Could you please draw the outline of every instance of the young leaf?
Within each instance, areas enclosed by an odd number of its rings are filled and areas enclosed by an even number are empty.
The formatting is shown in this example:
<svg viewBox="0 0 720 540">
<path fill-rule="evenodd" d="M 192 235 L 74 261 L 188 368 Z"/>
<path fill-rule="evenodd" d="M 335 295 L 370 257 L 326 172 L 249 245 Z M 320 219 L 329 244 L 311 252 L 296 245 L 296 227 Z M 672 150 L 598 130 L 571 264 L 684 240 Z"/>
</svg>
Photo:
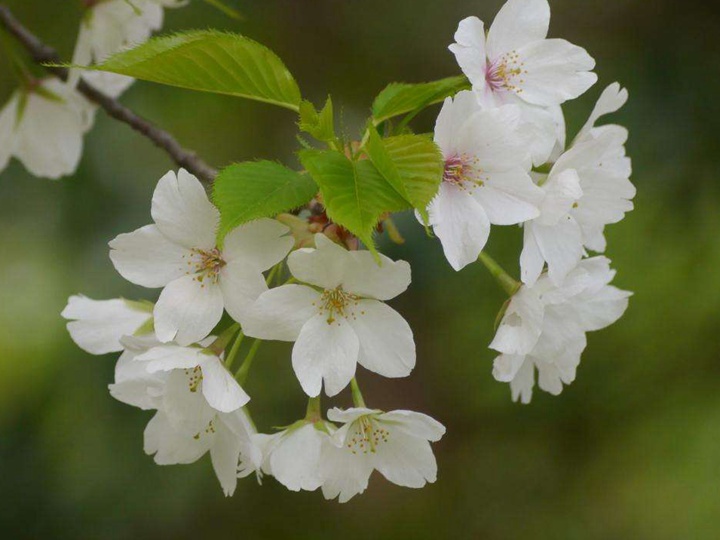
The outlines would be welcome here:
<svg viewBox="0 0 720 540">
<path fill-rule="evenodd" d="M 222 170 L 214 181 L 213 200 L 221 212 L 220 238 L 239 225 L 246 222 L 264 217 L 271 217 L 306 204 L 319 190 L 310 175 L 296 172 L 277 163 L 265 161 L 234 164 Z"/>
<path fill-rule="evenodd" d="M 377 169 L 392 187 L 421 214 L 427 224 L 428 218 L 426 208 L 436 194 L 442 179 L 444 166 L 440 150 L 432 140 L 423 135 L 404 135 L 382 139 L 372 125 L 368 130 L 368 138 L 364 146 L 364 150 Z"/>
<path fill-rule="evenodd" d="M 352 161 L 337 151 L 303 150 L 299 154 L 301 162 L 319 185 L 328 216 L 331 220 L 347 229 L 361 240 L 369 249 L 374 251 L 372 235 L 381 214 L 407 209 L 411 207 L 383 177 L 369 160 Z"/>
<path fill-rule="evenodd" d="M 388 119 L 402 114 L 414 112 L 433 104 L 443 101 L 446 97 L 454 95 L 461 90 L 471 88 L 466 76 L 455 76 L 428 83 L 413 84 L 399 83 L 392 83 L 379 93 L 372 106 L 374 121 L 376 125 Z"/>
<path fill-rule="evenodd" d="M 300 92 L 293 77 L 279 58 L 266 47 L 246 37 L 236 34 L 208 30 L 189 32 L 155 38 L 132 49 L 120 52 L 89 69 L 126 75 L 143 80 L 195 90 L 237 96 L 269 103 L 297 111 L 301 100 Z"/>
<path fill-rule="evenodd" d="M 299 126 L 301 130 L 311 135 L 319 141 L 329 142 L 337 140 L 334 127 L 334 117 L 332 100 L 329 96 L 322 110 L 318 113 L 313 105 L 308 101 L 302 101 L 300 105 L 300 122 Z"/>
</svg>

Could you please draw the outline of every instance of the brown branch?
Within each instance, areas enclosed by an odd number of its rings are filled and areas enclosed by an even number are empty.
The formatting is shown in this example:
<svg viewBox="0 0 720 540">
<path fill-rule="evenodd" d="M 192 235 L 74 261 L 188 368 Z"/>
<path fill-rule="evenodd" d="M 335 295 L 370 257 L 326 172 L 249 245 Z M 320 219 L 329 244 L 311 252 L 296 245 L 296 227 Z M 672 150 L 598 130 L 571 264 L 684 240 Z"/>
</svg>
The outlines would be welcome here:
<svg viewBox="0 0 720 540">
<path fill-rule="evenodd" d="M 217 170 L 207 164 L 192 151 L 183 148 L 171 134 L 159 128 L 120 103 L 115 99 L 109 97 L 85 82 L 81 79 L 76 89 L 89 100 L 99 106 L 110 116 L 128 125 L 149 139 L 156 145 L 166 151 L 171 158 L 180 166 L 186 169 L 202 180 L 209 183 L 213 181 L 217 174 Z M 6 6 L 0 4 L 0 23 L 29 53 L 35 62 L 39 64 L 59 64 L 61 60 L 57 52 L 51 47 L 45 44 L 18 21 Z M 67 68 L 51 67 L 45 67 L 47 71 L 63 80 L 67 80 L 69 74 Z"/>
</svg>

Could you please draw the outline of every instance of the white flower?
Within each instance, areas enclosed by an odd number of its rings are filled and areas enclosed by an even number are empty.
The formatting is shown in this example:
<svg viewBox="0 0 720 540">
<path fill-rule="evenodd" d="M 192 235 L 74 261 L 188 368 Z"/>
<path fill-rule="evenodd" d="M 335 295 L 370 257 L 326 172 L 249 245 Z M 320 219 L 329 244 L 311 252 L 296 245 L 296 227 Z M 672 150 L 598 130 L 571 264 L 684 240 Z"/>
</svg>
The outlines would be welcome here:
<svg viewBox="0 0 720 540">
<path fill-rule="evenodd" d="M 561 392 L 564 384 L 569 384 L 574 381 L 581 355 L 586 345 L 585 333 L 602 329 L 617 321 L 627 309 L 630 293 L 609 285 L 616 273 L 610 269 L 610 260 L 601 256 L 584 260 L 568 275 L 561 287 L 556 287 L 546 273 L 532 286 L 524 285 L 512 298 L 490 348 L 502 353 L 494 362 L 493 374 L 497 381 L 510 382 L 513 399 L 526 403 L 530 402 L 534 385 L 534 373 L 537 368 L 539 387 L 555 396 Z"/>
<path fill-rule="evenodd" d="M 456 42 L 450 46 L 461 68 L 485 102 L 506 103 L 516 97 L 529 104 L 544 107 L 555 106 L 581 95 L 596 82 L 597 76 L 591 72 L 596 63 L 585 50 L 562 39 L 546 39 L 550 20 L 550 9 L 547 0 L 508 0 L 498 13 L 486 37 L 483 22 L 476 17 L 469 17 L 460 22 L 455 38 Z"/>
<path fill-rule="evenodd" d="M 439 192 L 428 208 L 431 226 L 442 243 L 445 256 L 454 269 L 458 270 L 475 261 L 487 242 L 491 224 L 506 225 L 522 223 L 539 215 L 537 204 L 543 199 L 543 191 L 535 185 L 529 175 L 530 161 L 524 138 L 520 132 L 520 108 L 510 105 L 489 109 L 481 109 L 471 91 L 458 93 L 454 100 L 447 98 L 436 122 L 435 139 L 445 158 L 445 170 Z"/>
<path fill-rule="evenodd" d="M 76 295 L 69 298 L 67 305 L 60 315 L 69 320 L 67 328 L 74 342 L 81 348 L 91 354 L 99 355 L 122 351 L 124 347 L 121 343 L 122 336 L 130 336 L 149 323 L 152 318 L 152 311 L 153 307 L 151 303 L 129 301 L 124 299 L 116 299 L 100 301 L 91 299 L 81 295 Z"/>
<path fill-rule="evenodd" d="M 136 362 L 135 358 L 153 348 L 162 345 L 157 340 L 153 332 L 139 336 L 125 336 L 120 340 L 123 351 L 116 364 L 114 374 L 114 383 L 108 386 L 111 396 L 123 403 L 145 410 L 159 409 L 162 405 L 163 395 L 170 371 L 162 371 L 148 373 L 146 364 L 142 362 Z"/>
<path fill-rule="evenodd" d="M 112 261 L 119 273 L 131 282 L 150 288 L 164 287 L 154 310 L 156 335 L 160 341 L 187 345 L 199 341 L 210 333 L 222 316 L 223 308 L 241 324 L 251 304 L 267 287 L 262 272 L 281 261 L 293 246 L 293 238 L 285 235 L 290 229 L 274 220 L 262 219 L 239 226 L 226 235 L 222 249 L 215 242 L 220 213 L 210 202 L 200 182 L 182 168 L 177 175 L 171 171 L 160 179 L 153 196 L 151 213 L 155 223 L 128 234 L 121 234 L 110 242 Z"/>
<path fill-rule="evenodd" d="M 342 410 L 336 408 L 328 411 L 328 420 L 345 423 L 332 436 L 333 445 L 324 445 L 321 461 L 322 492 L 327 499 L 338 497 L 341 503 L 347 502 L 350 498 L 365 491 L 372 471 L 377 470 L 388 480 L 398 485 L 413 488 L 421 488 L 428 482 L 435 482 L 437 474 L 437 465 L 429 442 L 437 442 L 445 434 L 445 427 L 427 415 L 410 411 L 400 410 L 385 413 L 381 411 L 362 408 Z"/>
<path fill-rule="evenodd" d="M 194 422 L 199 418 L 199 423 L 203 425 L 217 412 L 232 412 L 245 405 L 250 398 L 223 364 L 222 360 L 208 349 L 200 347 L 185 347 L 173 344 L 162 344 L 136 356 L 133 361 L 143 363 L 149 375 L 161 372 L 170 372 L 164 392 L 163 408 L 165 413 L 181 422 L 193 424 L 193 429 L 198 427 Z"/>
<path fill-rule="evenodd" d="M 152 33 L 162 27 L 163 19 L 163 6 L 180 5 L 174 0 L 105 0 L 91 4 L 82 20 L 72 61 L 74 65 L 88 65 L 102 62 L 113 54 L 127 48 L 141 44 L 148 40 Z M 116 98 L 126 90 L 135 80 L 129 77 L 105 72 L 73 70 L 70 81 L 73 87 L 81 76 L 89 84 L 111 97 Z"/>
<path fill-rule="evenodd" d="M 255 442 L 261 448 L 263 456 L 262 471 L 272 476 L 291 491 L 313 491 L 322 485 L 323 481 L 322 471 L 324 450 L 331 446 L 330 435 L 334 429 L 332 425 L 324 421 L 314 422 L 301 420 L 288 428 L 272 435 L 260 434 L 255 436 Z"/>
<path fill-rule="evenodd" d="M 294 277 L 308 285 L 286 285 L 264 292 L 255 303 L 243 327 L 246 335 L 263 339 L 295 341 L 292 353 L 292 364 L 303 390 L 313 398 L 320 393 L 324 380 L 327 395 L 332 396 L 341 391 L 352 379 L 358 362 L 366 368 L 387 377 L 403 377 L 409 375 L 415 364 L 415 346 L 411 329 L 398 313 L 384 303 L 405 291 L 411 281 L 409 264 L 403 261 L 394 262 L 383 255 L 379 266 L 369 251 L 347 251 L 320 233 L 314 237 L 317 249 L 305 248 L 296 251 L 288 257 L 288 266 Z"/>
<path fill-rule="evenodd" d="M 627 129 L 614 125 L 594 127 L 595 121 L 603 114 L 617 110 L 627 100 L 627 93 L 614 83 L 603 93 L 590 119 L 567 152 L 562 154 L 541 186 L 545 193 L 539 217 L 524 224 L 524 245 L 521 257 L 522 281 L 533 285 L 547 261 L 550 277 L 557 286 L 582 258 L 585 248 L 602 253 L 606 247 L 604 229 L 606 225 L 621 221 L 626 213 L 633 209 L 632 199 L 637 191 L 629 179 L 631 172 L 631 162 L 625 152 Z"/>
<path fill-rule="evenodd" d="M 37 82 L 34 87 L 16 91 L 0 113 L 0 172 L 6 167 L 11 157 L 17 158 L 31 174 L 38 177 L 56 179 L 74 173 L 81 158 L 84 134 L 90 129 L 95 107 L 77 92 L 56 78 L 48 78 Z"/>
<path fill-rule="evenodd" d="M 144 450 L 149 455 L 154 455 L 155 462 L 160 465 L 185 464 L 195 462 L 209 450 L 214 471 L 226 496 L 231 496 L 235 491 L 238 477 L 244 477 L 258 470 L 262 459 L 260 451 L 253 441 L 255 429 L 243 408 L 230 413 L 217 413 L 198 431 L 194 433 L 173 423 L 161 408 L 147 425 L 144 435 Z"/>
</svg>

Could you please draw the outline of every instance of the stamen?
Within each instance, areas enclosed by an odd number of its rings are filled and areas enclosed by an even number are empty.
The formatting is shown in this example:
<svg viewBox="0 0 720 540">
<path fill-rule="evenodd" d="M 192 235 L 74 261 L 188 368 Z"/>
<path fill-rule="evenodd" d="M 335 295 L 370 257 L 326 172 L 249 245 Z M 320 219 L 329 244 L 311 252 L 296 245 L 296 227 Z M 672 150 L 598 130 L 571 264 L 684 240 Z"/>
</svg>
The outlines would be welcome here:
<svg viewBox="0 0 720 540">
<path fill-rule="evenodd" d="M 184 369 L 185 374 L 188 378 L 188 387 L 190 391 L 194 393 L 197 392 L 199 386 L 203 379 L 202 369 L 198 366 L 191 369 Z"/>
<path fill-rule="evenodd" d="M 380 426 L 368 416 L 363 416 L 355 423 L 351 437 L 345 446 L 356 456 L 359 452 L 363 454 L 376 453 L 379 446 L 388 442 L 390 435 L 388 431 Z"/>
<path fill-rule="evenodd" d="M 342 285 L 334 289 L 327 289 L 323 291 L 320 299 L 319 314 L 328 314 L 327 323 L 330 325 L 336 321 L 336 315 L 345 318 L 351 317 L 356 320 L 356 315 L 354 311 L 349 310 L 348 307 L 359 305 L 360 297 L 344 291 Z"/>
<path fill-rule="evenodd" d="M 446 159 L 443 175 L 443 181 L 453 185 L 462 190 L 467 190 L 471 193 L 477 187 L 481 187 L 485 184 L 482 175 L 483 171 L 479 166 L 479 159 L 463 154 L 461 155 L 454 155 Z"/>
<path fill-rule="evenodd" d="M 523 92 L 521 85 L 526 81 L 522 77 L 528 73 L 524 68 L 525 63 L 520 61 L 520 58 L 516 51 L 512 51 L 503 55 L 498 59 L 488 64 L 486 70 L 486 81 L 493 92 L 507 91 L 519 94 Z"/>
<path fill-rule="evenodd" d="M 222 252 L 216 248 L 209 250 L 205 250 L 193 248 L 189 256 L 183 255 L 186 260 L 186 275 L 195 274 L 194 279 L 200 283 L 202 288 L 206 279 L 212 283 L 217 283 L 219 274 L 222 268 L 227 264 L 222 257 Z"/>
</svg>

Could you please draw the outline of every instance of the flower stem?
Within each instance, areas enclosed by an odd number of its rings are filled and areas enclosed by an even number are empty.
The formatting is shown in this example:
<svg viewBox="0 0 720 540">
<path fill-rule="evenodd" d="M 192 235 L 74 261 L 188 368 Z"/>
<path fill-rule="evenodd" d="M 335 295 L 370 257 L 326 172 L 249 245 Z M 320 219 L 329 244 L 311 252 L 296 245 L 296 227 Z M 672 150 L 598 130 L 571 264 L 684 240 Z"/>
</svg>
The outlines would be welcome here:
<svg viewBox="0 0 720 540">
<path fill-rule="evenodd" d="M 318 396 L 309 398 L 306 411 L 306 415 L 305 419 L 306 421 L 314 423 L 322 419 L 321 404 L 321 397 L 319 394 Z"/>
<path fill-rule="evenodd" d="M 244 338 L 244 334 L 241 329 L 225 361 L 225 365 L 228 370 L 232 369 L 233 365 L 241 344 Z"/>
<path fill-rule="evenodd" d="M 521 286 L 521 284 L 515 280 L 491 257 L 484 252 L 481 252 L 478 259 L 489 271 L 506 293 L 511 296 L 514 295 Z"/>
<path fill-rule="evenodd" d="M 254 359 L 258 349 L 262 342 L 260 339 L 256 339 L 253 343 L 244 360 L 242 364 L 238 370 L 235 375 L 236 380 L 242 385 L 245 381 L 248 375 Z"/>
<path fill-rule="evenodd" d="M 234 336 L 240 329 L 240 324 L 235 323 L 222 332 L 220 336 L 210 345 L 206 348 L 212 351 L 215 355 L 220 356 L 230 342 Z"/>
<path fill-rule="evenodd" d="M 351 387 L 353 402 L 356 407 L 363 408 L 367 408 L 362 394 L 357 381 L 355 377 L 351 381 Z"/>
<path fill-rule="evenodd" d="M 279 270 L 282 263 L 282 262 L 274 266 L 273 267 L 270 271 L 266 279 L 266 283 L 269 287 L 277 274 Z"/>
</svg>

